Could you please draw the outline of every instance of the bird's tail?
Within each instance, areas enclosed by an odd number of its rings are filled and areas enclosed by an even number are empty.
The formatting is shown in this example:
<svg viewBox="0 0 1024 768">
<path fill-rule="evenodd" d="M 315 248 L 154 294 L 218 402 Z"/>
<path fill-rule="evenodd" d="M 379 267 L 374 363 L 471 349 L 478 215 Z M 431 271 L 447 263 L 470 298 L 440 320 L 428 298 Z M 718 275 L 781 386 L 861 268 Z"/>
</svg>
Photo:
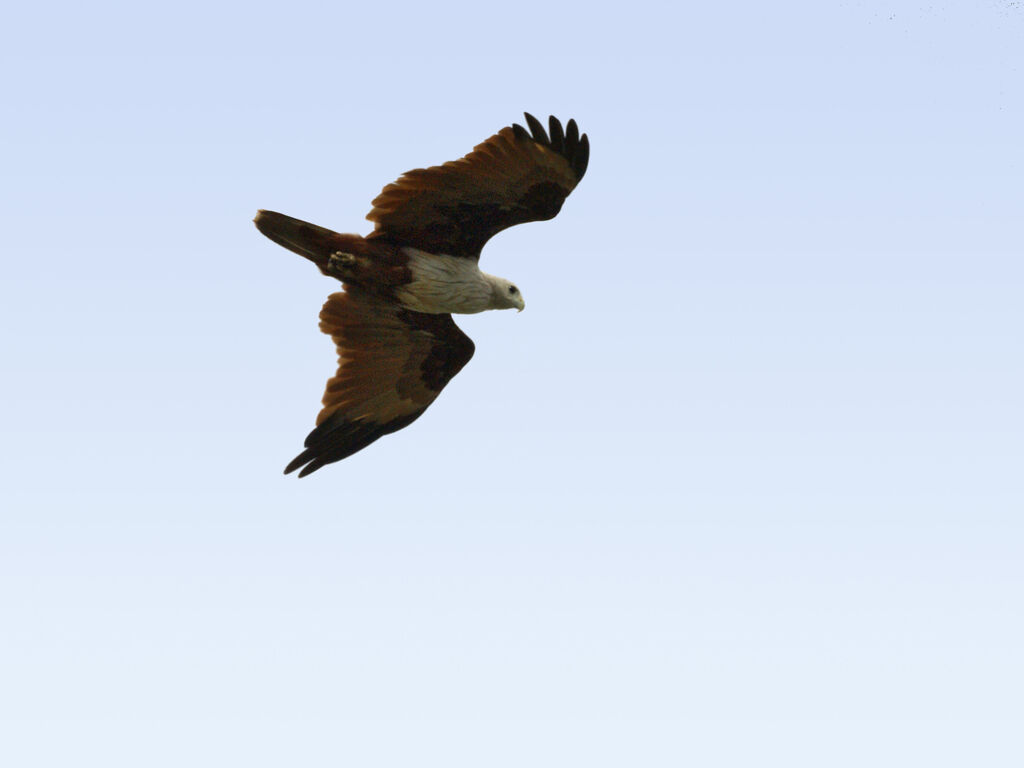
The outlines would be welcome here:
<svg viewBox="0 0 1024 768">
<path fill-rule="evenodd" d="M 326 275 L 333 275 L 328 270 L 328 263 L 331 255 L 337 252 L 349 252 L 357 242 L 362 240 L 360 236 L 341 234 L 319 226 L 272 211 L 260 210 L 253 221 L 260 232 L 276 243 L 310 260 Z"/>
</svg>

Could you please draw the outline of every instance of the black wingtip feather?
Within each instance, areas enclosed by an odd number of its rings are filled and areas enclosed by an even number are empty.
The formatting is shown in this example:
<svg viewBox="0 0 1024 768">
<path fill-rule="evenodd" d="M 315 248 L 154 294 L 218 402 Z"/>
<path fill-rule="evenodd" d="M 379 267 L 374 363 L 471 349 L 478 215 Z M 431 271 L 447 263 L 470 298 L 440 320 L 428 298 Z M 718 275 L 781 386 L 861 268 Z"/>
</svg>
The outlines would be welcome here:
<svg viewBox="0 0 1024 768">
<path fill-rule="evenodd" d="M 579 141 L 579 132 L 575 120 L 570 119 L 566 126 L 565 144 L 563 154 L 571 160 L 575 155 Z"/>
<path fill-rule="evenodd" d="M 288 464 L 283 472 L 286 475 L 291 473 L 303 466 L 313 458 L 314 450 L 305 450 Z"/>
<path fill-rule="evenodd" d="M 400 430 L 412 423 L 424 412 L 425 408 L 382 424 L 373 422 L 355 421 L 346 420 L 339 414 L 332 415 L 309 433 L 305 441 L 305 450 L 289 463 L 285 470 L 286 475 L 301 467 L 298 477 L 302 478 L 329 464 L 340 461 L 362 450 L 383 436 Z"/>
<path fill-rule="evenodd" d="M 564 151 L 564 133 L 560 121 L 552 115 L 549 118 L 549 127 L 551 148 L 555 151 L 561 153 Z"/>
<path fill-rule="evenodd" d="M 589 161 L 589 141 L 586 134 L 581 135 L 576 121 L 570 118 L 564 129 L 560 121 L 553 115 L 549 116 L 547 133 L 541 122 L 530 113 L 524 111 L 524 117 L 529 127 L 529 131 L 514 122 L 512 126 L 516 139 L 527 139 L 548 147 L 560 154 L 568 160 L 578 180 L 582 179 L 587 169 Z"/>
<path fill-rule="evenodd" d="M 299 478 L 305 477 L 330 462 L 325 461 L 321 458 L 312 461 L 301 470 L 298 475 Z"/>
<path fill-rule="evenodd" d="M 589 163 L 589 140 L 587 135 L 583 134 L 580 139 L 576 154 L 572 161 L 574 170 L 580 180 L 584 177 Z"/>
<path fill-rule="evenodd" d="M 531 131 L 534 141 L 546 146 L 550 146 L 551 142 L 541 122 L 535 117 L 529 113 L 524 112 L 524 116 Z"/>
</svg>

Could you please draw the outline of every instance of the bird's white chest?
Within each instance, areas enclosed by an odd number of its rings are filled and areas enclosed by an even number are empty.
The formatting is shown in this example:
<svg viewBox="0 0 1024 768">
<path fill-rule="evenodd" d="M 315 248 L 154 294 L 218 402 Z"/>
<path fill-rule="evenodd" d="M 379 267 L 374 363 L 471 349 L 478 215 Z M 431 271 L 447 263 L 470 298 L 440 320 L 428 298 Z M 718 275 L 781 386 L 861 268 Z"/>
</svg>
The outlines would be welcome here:
<svg viewBox="0 0 1024 768">
<path fill-rule="evenodd" d="M 492 287 L 485 274 L 480 271 L 475 260 L 440 254 L 431 254 L 407 246 L 403 251 L 409 260 L 408 264 L 412 277 L 411 282 L 394 290 L 396 297 L 406 308 L 427 313 L 476 313 L 491 308 L 493 300 Z"/>
</svg>

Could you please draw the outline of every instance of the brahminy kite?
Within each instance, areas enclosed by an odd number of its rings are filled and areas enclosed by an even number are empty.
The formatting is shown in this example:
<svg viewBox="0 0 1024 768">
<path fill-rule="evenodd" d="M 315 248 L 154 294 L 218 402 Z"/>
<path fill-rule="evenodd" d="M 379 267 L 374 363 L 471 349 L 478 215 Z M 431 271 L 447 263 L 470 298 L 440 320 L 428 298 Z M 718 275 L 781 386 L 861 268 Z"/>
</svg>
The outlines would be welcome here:
<svg viewBox="0 0 1024 768">
<path fill-rule="evenodd" d="M 305 441 L 305 448 L 285 469 L 286 475 L 301 467 L 300 477 L 354 454 L 382 436 L 404 428 L 417 419 L 474 354 L 475 344 L 455 325 L 451 314 L 513 308 L 521 311 L 525 305 L 521 292 L 511 281 L 482 272 L 478 266 L 481 249 L 493 235 L 511 226 L 554 218 L 587 169 L 590 142 L 571 119 L 565 127 L 552 115 L 547 130 L 533 115 L 524 114 L 529 130 L 517 124 L 502 129 L 461 159 L 433 167 L 409 171 L 383 189 L 366 218 L 376 224 L 368 236 L 338 233 L 276 212 L 259 210 L 254 223 L 265 236 L 313 262 L 323 274 L 341 281 L 344 289 L 329 296 L 320 314 L 320 329 L 331 336 L 337 347 L 339 363 L 336 375 L 328 381 L 316 425 Z"/>
</svg>

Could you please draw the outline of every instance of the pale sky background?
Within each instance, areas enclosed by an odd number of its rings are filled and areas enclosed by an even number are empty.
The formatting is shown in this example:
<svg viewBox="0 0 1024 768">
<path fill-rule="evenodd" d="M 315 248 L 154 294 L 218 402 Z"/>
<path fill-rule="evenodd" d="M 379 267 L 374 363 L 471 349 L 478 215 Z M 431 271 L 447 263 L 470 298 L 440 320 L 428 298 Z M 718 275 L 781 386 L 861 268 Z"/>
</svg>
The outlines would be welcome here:
<svg viewBox="0 0 1024 768">
<path fill-rule="evenodd" d="M 1024 8 L 1020 2 L 784 2 L 575 4 L 526 3 L 40 4 L 9 7 L 3 20 L 0 221 L 3 225 L 0 588 L 0 765 L 21 768 L 339 767 L 1014 766 L 1024 765 L 1024 265 Z M 404 170 L 457 158 L 523 111 L 576 118 L 593 142 L 589 173 L 556 220 L 507 231 L 485 249 L 483 267 L 520 285 L 528 310 L 460 318 L 478 354 L 416 425 L 302 481 L 280 475 L 311 427 L 335 354 L 315 322 L 332 284 L 307 263 L 261 237 L 249 221 L 264 206 L 344 231 L 366 232 L 370 199 Z"/>
</svg>

